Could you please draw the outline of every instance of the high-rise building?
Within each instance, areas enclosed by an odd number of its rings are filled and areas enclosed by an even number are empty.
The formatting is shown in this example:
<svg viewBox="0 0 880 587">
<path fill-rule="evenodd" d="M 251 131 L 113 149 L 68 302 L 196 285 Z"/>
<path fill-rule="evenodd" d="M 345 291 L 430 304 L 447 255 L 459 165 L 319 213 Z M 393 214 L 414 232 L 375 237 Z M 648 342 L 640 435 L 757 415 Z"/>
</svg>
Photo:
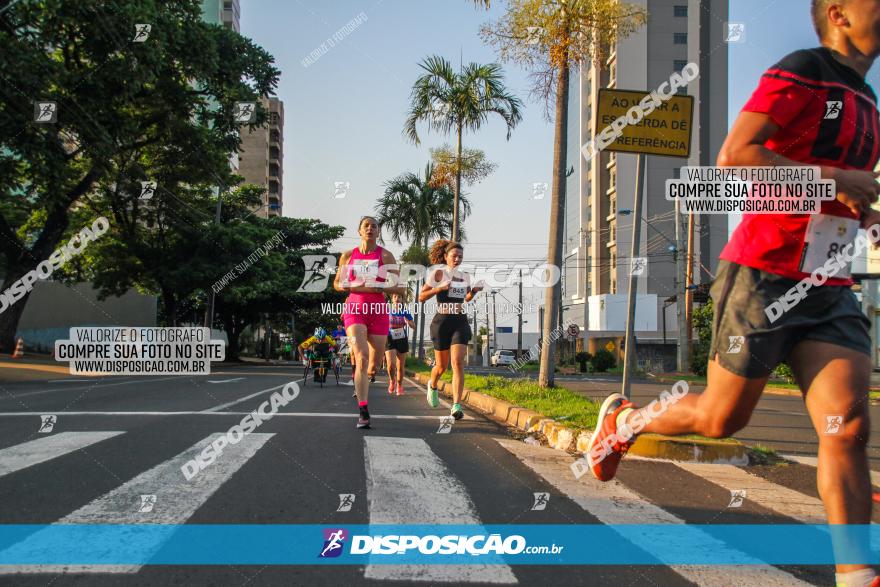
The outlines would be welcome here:
<svg viewBox="0 0 880 587">
<path fill-rule="evenodd" d="M 675 233 L 674 204 L 665 199 L 665 180 L 678 177 L 681 165 L 713 165 L 727 132 L 728 55 L 726 37 L 729 0 L 636 0 L 649 14 L 648 23 L 636 33 L 617 43 L 601 65 L 586 63 L 572 71 L 568 108 L 567 193 L 564 220 L 562 323 L 577 322 L 588 339 L 621 337 L 625 332 L 627 287 L 629 279 L 637 154 L 602 152 L 589 161 L 581 154 L 581 146 L 603 129 L 596 127 L 594 105 L 600 88 L 652 91 L 691 61 L 699 64 L 699 77 L 679 91 L 695 97 L 691 152 L 689 159 L 647 156 L 639 255 L 647 259 L 647 269 L 637 282 L 637 307 L 635 331 L 639 343 L 663 340 L 663 312 L 670 345 L 675 344 L 677 327 L 675 307 L 665 308 L 668 299 L 676 293 L 675 254 Z M 703 215 L 695 220 L 694 283 L 710 282 L 728 234 L 726 215 Z M 687 216 L 681 218 L 686 228 Z"/>
<path fill-rule="evenodd" d="M 252 183 L 267 187 L 263 202 L 256 210 L 255 214 L 262 217 L 281 216 L 283 201 L 283 137 L 284 115 L 283 101 L 276 97 L 265 97 L 260 100 L 269 113 L 267 125 L 250 131 L 243 127 L 241 149 L 239 153 L 239 174 L 245 178 L 243 183 Z"/>
<path fill-rule="evenodd" d="M 239 0 L 203 0 L 202 6 L 203 18 L 206 22 L 214 24 L 221 24 L 237 32 L 240 32 L 240 9 Z"/>
</svg>

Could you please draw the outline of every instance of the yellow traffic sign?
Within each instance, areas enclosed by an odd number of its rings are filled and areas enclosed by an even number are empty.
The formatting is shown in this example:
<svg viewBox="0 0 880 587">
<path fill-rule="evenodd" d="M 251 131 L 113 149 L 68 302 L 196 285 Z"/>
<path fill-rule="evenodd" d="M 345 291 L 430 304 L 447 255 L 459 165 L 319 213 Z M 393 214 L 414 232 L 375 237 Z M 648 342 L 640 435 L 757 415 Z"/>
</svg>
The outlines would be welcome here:
<svg viewBox="0 0 880 587">
<path fill-rule="evenodd" d="M 673 95 L 664 100 L 653 98 L 651 92 L 611 89 L 599 89 L 595 142 L 600 150 L 638 153 L 687 158 L 690 154 L 694 96 L 682 95 Z M 652 102 L 656 105 L 651 111 L 650 106 Z"/>
<path fill-rule="evenodd" d="M 614 342 L 610 341 L 605 345 L 605 349 L 610 352 L 612 352 L 615 350 L 615 346 Z"/>
</svg>

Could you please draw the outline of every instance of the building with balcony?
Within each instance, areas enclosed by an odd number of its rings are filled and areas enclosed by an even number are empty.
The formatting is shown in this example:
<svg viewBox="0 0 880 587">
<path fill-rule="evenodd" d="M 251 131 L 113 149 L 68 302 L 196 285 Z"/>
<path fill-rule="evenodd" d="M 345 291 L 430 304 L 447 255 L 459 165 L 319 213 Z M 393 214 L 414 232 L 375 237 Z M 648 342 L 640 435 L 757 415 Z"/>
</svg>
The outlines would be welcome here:
<svg viewBox="0 0 880 587">
<path fill-rule="evenodd" d="M 263 201 L 260 206 L 255 208 L 255 214 L 264 218 L 281 215 L 283 203 L 283 138 L 284 116 L 283 101 L 276 97 L 264 97 L 261 101 L 263 106 L 269 113 L 267 125 L 250 131 L 245 127 L 242 131 L 242 142 L 239 154 L 239 174 L 244 177 L 244 183 L 251 183 L 264 186 L 266 190 Z"/>
</svg>

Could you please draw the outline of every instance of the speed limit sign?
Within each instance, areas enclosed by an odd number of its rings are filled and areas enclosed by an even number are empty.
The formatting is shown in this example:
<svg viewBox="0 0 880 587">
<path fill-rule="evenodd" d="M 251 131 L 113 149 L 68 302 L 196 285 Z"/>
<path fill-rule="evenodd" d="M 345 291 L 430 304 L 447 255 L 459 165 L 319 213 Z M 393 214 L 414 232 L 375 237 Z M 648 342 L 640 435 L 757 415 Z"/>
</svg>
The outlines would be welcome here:
<svg viewBox="0 0 880 587">
<path fill-rule="evenodd" d="M 567 333 L 569 337 L 574 339 L 578 337 L 580 330 L 578 325 L 576 324 L 570 324 L 567 329 Z"/>
</svg>

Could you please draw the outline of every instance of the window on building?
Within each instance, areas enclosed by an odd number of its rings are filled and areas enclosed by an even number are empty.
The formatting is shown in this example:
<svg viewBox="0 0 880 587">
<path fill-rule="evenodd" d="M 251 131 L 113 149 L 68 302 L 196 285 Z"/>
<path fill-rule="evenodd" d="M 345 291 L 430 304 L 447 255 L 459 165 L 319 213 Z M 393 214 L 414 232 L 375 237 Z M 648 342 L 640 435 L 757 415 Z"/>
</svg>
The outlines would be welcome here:
<svg viewBox="0 0 880 587">
<path fill-rule="evenodd" d="M 674 70 L 678 72 L 682 70 L 687 64 L 687 60 L 675 60 L 674 63 Z"/>
<path fill-rule="evenodd" d="M 687 88 L 685 87 L 679 87 L 676 92 L 676 94 L 681 95 L 687 95 Z"/>
<path fill-rule="evenodd" d="M 680 177 L 681 171 L 679 167 L 675 167 L 677 168 L 673 168 L 672 172 L 673 179 L 680 179 Z"/>
<path fill-rule="evenodd" d="M 687 5 L 674 5 L 674 17 L 688 17 L 688 9 Z"/>
<path fill-rule="evenodd" d="M 687 43 L 687 33 L 674 33 L 674 44 L 681 45 L 686 45 Z"/>
</svg>

